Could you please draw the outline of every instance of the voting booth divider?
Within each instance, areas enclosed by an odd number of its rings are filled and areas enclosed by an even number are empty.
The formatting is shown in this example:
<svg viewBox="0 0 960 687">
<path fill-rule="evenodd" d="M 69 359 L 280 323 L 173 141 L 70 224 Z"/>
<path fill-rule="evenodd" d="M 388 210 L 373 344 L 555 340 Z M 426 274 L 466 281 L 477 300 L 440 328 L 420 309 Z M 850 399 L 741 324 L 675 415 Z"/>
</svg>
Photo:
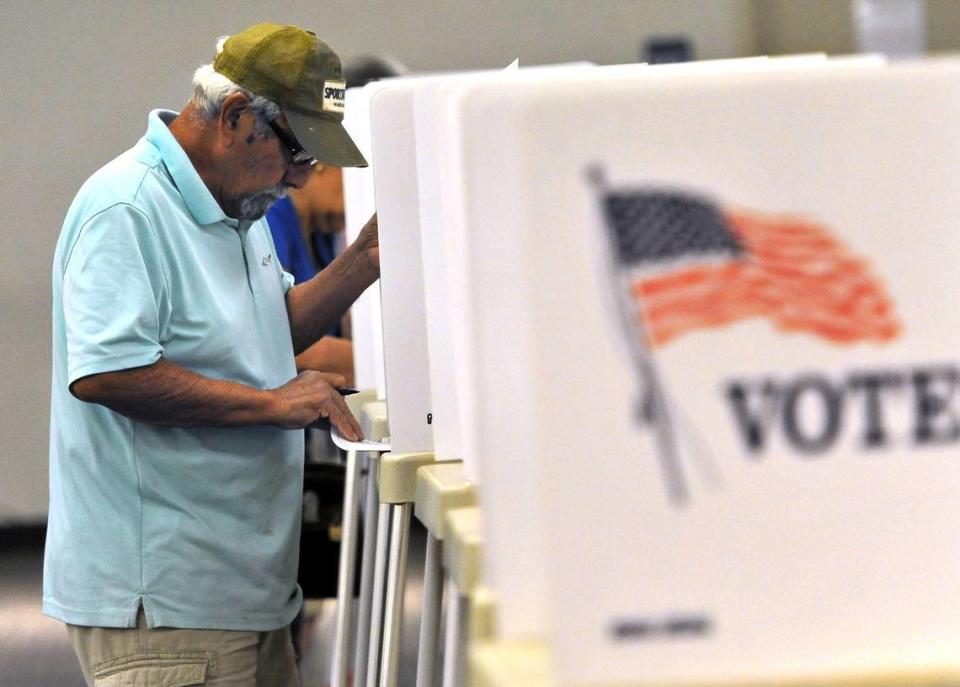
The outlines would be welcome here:
<svg viewBox="0 0 960 687">
<path fill-rule="evenodd" d="M 384 399 L 386 394 L 380 297 L 380 290 L 376 284 L 365 291 L 353 305 L 350 312 L 354 355 L 354 365 L 357 388 L 375 390 L 377 399 Z M 364 225 L 374 213 L 376 208 L 373 182 L 373 165 L 363 168 L 351 167 L 343 168 L 345 227 L 346 239 L 348 243 L 356 239 Z M 368 162 L 372 160 L 369 108 L 369 98 L 379 86 L 374 82 L 367 88 L 354 88 L 347 91 L 343 124 Z"/>
<path fill-rule="evenodd" d="M 618 66 L 471 83 L 452 82 L 447 86 L 446 101 L 435 110 L 449 110 L 440 130 L 447 128 L 448 153 L 442 159 L 460 169 L 444 170 L 438 193 L 454 207 L 444 227 L 453 245 L 449 252 L 457 281 L 450 282 L 450 301 L 460 300 L 454 311 L 453 335 L 463 361 L 459 388 L 463 405 L 464 455 L 469 474 L 477 479 L 483 494 L 485 534 L 494 550 L 512 551 L 510 555 L 490 556 L 485 578 L 501 599 L 500 630 L 505 637 L 520 638 L 540 635 L 548 623 L 545 598 L 551 567 L 547 560 L 544 518 L 549 517 L 532 496 L 538 491 L 541 477 L 528 464 L 530 433 L 542 389 L 526 374 L 527 367 L 544 352 L 532 346 L 529 328 L 536 325 L 538 314 L 527 310 L 532 300 L 520 290 L 538 288 L 553 289 L 516 276 L 530 273 L 525 261 L 540 262 L 538 243 L 554 243 L 553 223 L 529 216 L 526 221 L 538 228 L 528 253 L 519 261 L 516 207 L 530 213 L 516 198 L 525 192 L 514 177 L 522 170 L 513 153 L 538 125 L 522 121 L 503 131 L 500 122 L 516 120 L 515 105 L 506 98 L 501 111 L 489 111 L 489 128 L 498 130 L 498 137 L 475 147 L 475 131 L 488 126 L 477 121 L 472 128 L 463 125 L 459 102 L 473 91 L 498 92 L 501 87 L 518 94 L 562 87 L 566 83 L 569 91 L 581 89 L 589 96 L 596 84 L 606 83 L 613 89 L 643 82 L 657 74 L 662 85 L 672 76 L 696 84 L 702 78 L 819 68 L 829 63 L 821 55 L 774 59 L 756 58 L 648 68 L 641 65 Z M 484 175 L 502 182 L 495 194 L 478 193 L 474 177 Z M 491 278 L 480 286 L 477 260 L 489 255 Z M 550 189 L 553 176 L 560 173 L 554 162 L 544 165 L 540 183 Z M 554 140 L 555 147 L 576 150 L 584 148 L 579 135 L 571 135 L 570 141 Z M 489 214 L 471 230 L 468 225 L 474 207 Z M 581 362 L 583 353 L 570 352 L 569 365 L 589 368 Z M 468 165 L 463 156 L 475 153 L 477 161 Z M 588 262 L 577 266 L 578 272 L 593 268 Z M 569 326 L 571 313 L 577 310 L 566 311 L 562 319 Z M 523 361 L 516 370 L 507 365 L 512 360 Z M 876 59 L 856 60 L 876 66 Z M 549 347 L 563 346 L 562 338 Z M 633 136 L 650 137 L 640 130 Z"/>
<path fill-rule="evenodd" d="M 945 684 L 960 680 L 960 555 L 960 529 L 956 338 L 960 317 L 948 296 L 958 292 L 960 129 L 960 60 L 942 59 L 887 65 L 882 59 L 809 56 L 663 66 L 575 67 L 392 80 L 349 91 L 346 124 L 354 137 L 368 142 L 372 169 L 345 176 L 348 208 L 378 209 L 381 240 L 380 329 L 354 326 L 357 356 L 366 355 L 370 391 L 350 402 L 370 441 L 350 447 L 347 479 L 353 536 L 363 509 L 365 553 L 353 669 L 348 665 L 349 611 L 339 623 L 332 685 L 396 685 L 408 523 L 414 514 L 429 531 L 416 685 L 584 687 L 588 685 Z M 341 608 L 349 607 L 353 573 L 341 558 Z M 365 463 L 371 473 L 362 510 L 359 477 Z"/>
<path fill-rule="evenodd" d="M 348 129 L 370 143 L 371 170 L 345 177 L 347 207 L 355 206 L 356 233 L 369 215 L 371 194 L 376 189 L 381 255 L 381 287 L 373 308 L 374 319 L 379 316 L 380 328 L 368 327 L 354 335 L 383 338 L 380 342 L 358 346 L 354 356 L 375 356 L 382 350 L 382 360 L 357 362 L 358 376 L 360 368 L 382 370 L 382 385 L 378 379 L 377 393 L 389 415 L 389 437 L 368 435 L 370 442 L 353 446 L 337 438 L 348 451 L 348 472 L 356 473 L 367 460 L 368 474 L 364 512 L 365 531 L 360 602 L 355 641 L 356 651 L 351 672 L 348 654 L 351 638 L 351 593 L 355 572 L 350 562 L 341 557 L 341 577 L 331 684 L 340 685 L 353 684 L 388 685 L 396 684 L 410 519 L 413 511 L 418 469 L 436 463 L 434 455 L 421 249 L 416 157 L 413 133 L 412 88 L 417 79 L 399 79 L 349 91 L 354 109 L 345 123 Z M 439 577 L 429 575 L 423 592 L 427 616 L 440 615 Z M 440 625 L 436 622 L 425 630 L 421 653 L 435 655 L 418 662 L 425 667 L 436 663 L 435 647 Z M 345 500 L 345 520 L 357 521 L 362 488 L 349 483 Z M 427 571 L 439 569 L 439 550 L 431 533 L 427 554 Z M 425 673 L 419 678 L 422 684 L 433 684 L 433 677 Z M 358 538 L 358 527 L 349 528 L 352 539 Z M 355 548 L 344 546 L 345 557 Z"/>
</svg>

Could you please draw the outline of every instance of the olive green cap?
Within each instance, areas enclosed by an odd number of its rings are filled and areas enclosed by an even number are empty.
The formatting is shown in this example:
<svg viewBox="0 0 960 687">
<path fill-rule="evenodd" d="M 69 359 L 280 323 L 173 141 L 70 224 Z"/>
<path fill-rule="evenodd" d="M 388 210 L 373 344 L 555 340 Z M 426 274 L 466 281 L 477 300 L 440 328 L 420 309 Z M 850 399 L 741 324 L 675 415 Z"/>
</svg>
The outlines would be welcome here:
<svg viewBox="0 0 960 687">
<path fill-rule="evenodd" d="M 220 53 L 213 62 L 214 69 L 239 85 L 276 103 L 284 114 L 297 139 L 307 152 L 322 163 L 340 167 L 366 167 L 367 162 L 342 125 L 346 84 L 342 77 L 341 64 L 337 55 L 313 33 L 292 25 L 261 23 L 248 28 L 226 40 Z"/>
</svg>

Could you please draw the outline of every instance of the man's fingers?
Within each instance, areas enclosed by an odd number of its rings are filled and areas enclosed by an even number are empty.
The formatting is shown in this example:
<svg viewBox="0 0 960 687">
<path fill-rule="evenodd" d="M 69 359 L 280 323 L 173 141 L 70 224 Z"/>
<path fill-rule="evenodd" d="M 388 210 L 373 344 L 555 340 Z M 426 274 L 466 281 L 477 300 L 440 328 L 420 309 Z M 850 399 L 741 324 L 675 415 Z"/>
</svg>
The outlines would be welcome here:
<svg viewBox="0 0 960 687">
<path fill-rule="evenodd" d="M 342 398 L 338 398 L 334 402 L 335 406 L 332 411 L 330 417 L 331 421 L 337 428 L 343 436 L 352 441 L 359 441 L 363 438 L 361 429 L 359 424 Z"/>
<path fill-rule="evenodd" d="M 311 370 L 302 372 L 285 386 L 285 393 L 290 395 L 289 427 L 302 427 L 326 418 L 347 440 L 360 441 L 363 437 L 359 423 L 350 410 L 341 394 L 335 387 L 345 385 L 346 381 L 343 375 L 336 373 L 323 373 Z"/>
<path fill-rule="evenodd" d="M 346 386 L 346 378 L 342 374 L 330 372 L 320 372 L 326 382 L 332 386 L 337 387 L 342 387 Z"/>
</svg>

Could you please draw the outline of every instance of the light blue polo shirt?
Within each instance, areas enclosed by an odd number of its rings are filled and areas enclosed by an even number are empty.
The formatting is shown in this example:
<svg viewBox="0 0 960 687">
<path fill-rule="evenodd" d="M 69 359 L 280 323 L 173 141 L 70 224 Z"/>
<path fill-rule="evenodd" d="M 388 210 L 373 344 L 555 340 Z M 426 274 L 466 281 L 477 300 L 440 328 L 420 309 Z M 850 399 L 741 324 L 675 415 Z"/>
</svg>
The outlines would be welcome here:
<svg viewBox="0 0 960 687">
<path fill-rule="evenodd" d="M 303 475 L 303 433 L 264 425 L 232 428 L 170 428 L 134 421 L 105 407 L 76 400 L 67 389 L 74 380 L 93 374 L 150 365 L 162 357 L 200 374 L 264 389 L 278 387 L 297 375 L 284 296 L 293 279 L 281 270 L 266 221 L 240 222 L 227 218 L 166 126 L 177 113 L 151 111 L 145 138 L 94 174 L 80 190 L 68 212 L 56 250 L 53 271 L 53 362 L 50 456 L 50 507 L 44 570 L 43 612 L 73 625 L 135 627 L 138 606 L 143 605 L 149 626 L 266 631 L 287 625 L 299 611 L 302 595 L 296 582 Z"/>
</svg>

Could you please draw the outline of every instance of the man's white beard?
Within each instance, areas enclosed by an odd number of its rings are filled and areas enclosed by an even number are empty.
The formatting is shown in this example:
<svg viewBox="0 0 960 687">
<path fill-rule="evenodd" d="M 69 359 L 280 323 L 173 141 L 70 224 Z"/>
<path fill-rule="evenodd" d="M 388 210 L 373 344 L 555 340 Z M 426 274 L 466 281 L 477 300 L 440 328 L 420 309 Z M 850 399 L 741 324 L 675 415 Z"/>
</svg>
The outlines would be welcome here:
<svg viewBox="0 0 960 687">
<path fill-rule="evenodd" d="M 271 206 L 278 200 L 286 196 L 288 191 L 289 186 L 285 184 L 279 184 L 271 188 L 242 197 L 240 203 L 240 217 L 237 219 L 250 220 L 257 220 L 263 217 Z"/>
</svg>

